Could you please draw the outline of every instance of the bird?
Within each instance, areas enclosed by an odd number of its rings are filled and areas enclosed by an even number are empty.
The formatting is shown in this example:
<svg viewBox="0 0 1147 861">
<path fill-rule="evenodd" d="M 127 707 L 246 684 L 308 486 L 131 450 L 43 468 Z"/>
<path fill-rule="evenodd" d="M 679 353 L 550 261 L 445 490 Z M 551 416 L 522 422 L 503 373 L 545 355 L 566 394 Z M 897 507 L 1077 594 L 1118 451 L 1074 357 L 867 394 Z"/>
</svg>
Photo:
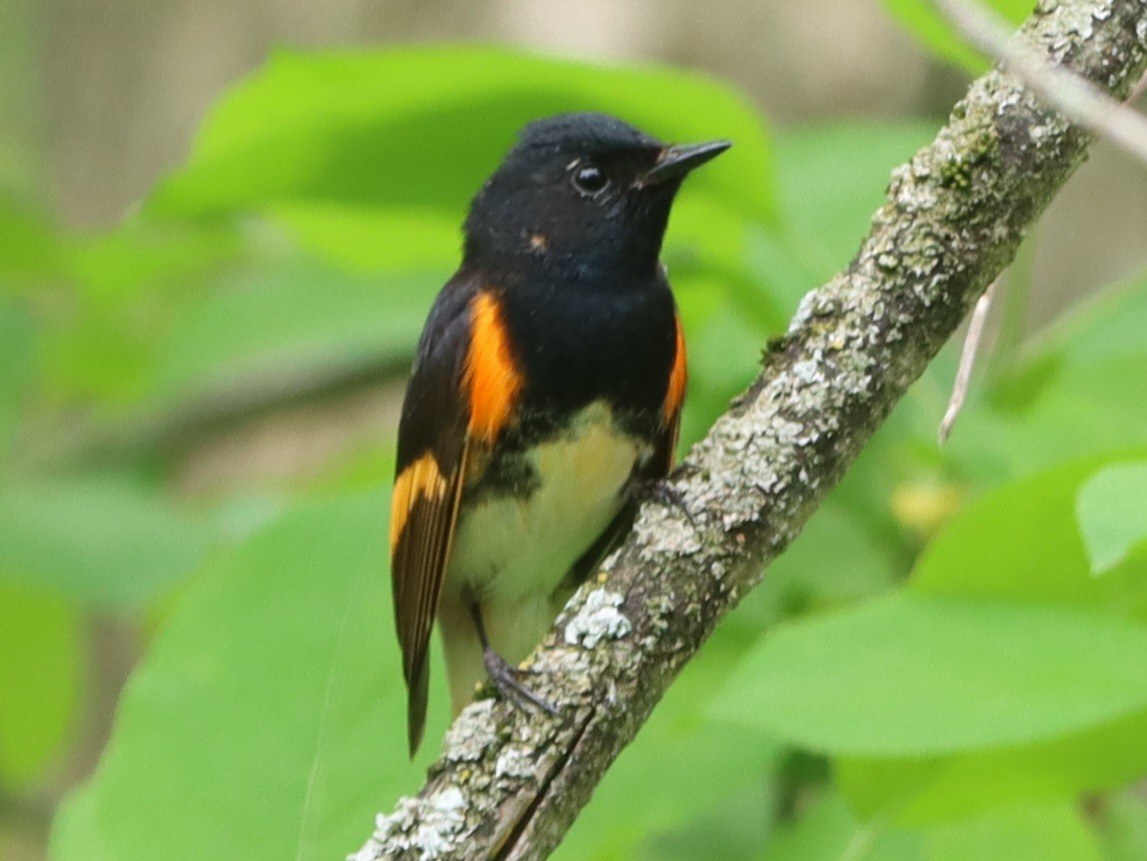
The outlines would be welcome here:
<svg viewBox="0 0 1147 861">
<path fill-rule="evenodd" d="M 683 328 L 660 254 L 672 204 L 686 174 L 730 148 L 730 140 L 671 146 L 612 116 L 597 113 L 566 113 L 526 124 L 504 159 L 474 197 L 465 220 L 462 263 L 435 298 L 418 342 L 399 422 L 390 527 L 392 598 L 407 694 L 408 746 L 413 759 L 424 734 L 429 682 L 430 641 L 436 618 L 440 628 L 454 713 L 465 707 L 488 678 L 498 693 L 521 708 L 556 709 L 532 690 L 519 664 L 543 637 L 572 593 L 631 527 L 642 489 L 662 480 L 672 468 L 687 377 Z"/>
</svg>

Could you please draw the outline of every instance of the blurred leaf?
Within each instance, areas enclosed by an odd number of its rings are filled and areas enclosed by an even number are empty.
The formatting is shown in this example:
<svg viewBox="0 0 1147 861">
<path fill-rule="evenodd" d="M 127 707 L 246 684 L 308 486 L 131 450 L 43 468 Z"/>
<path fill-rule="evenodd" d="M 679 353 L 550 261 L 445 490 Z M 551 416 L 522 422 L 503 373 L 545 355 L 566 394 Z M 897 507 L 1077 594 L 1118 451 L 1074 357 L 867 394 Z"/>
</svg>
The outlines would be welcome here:
<svg viewBox="0 0 1147 861">
<path fill-rule="evenodd" d="M 744 389 L 759 371 L 763 336 L 740 311 L 727 290 L 713 281 L 696 278 L 674 285 L 688 345 L 689 377 L 685 410 L 682 422 L 681 438 L 684 443 L 691 444 L 702 437 L 717 417 L 727 409 L 730 398 Z"/>
<path fill-rule="evenodd" d="M 799 234 L 796 230 L 781 229 L 772 231 L 760 230 L 751 232 L 746 255 L 746 264 L 752 280 L 766 288 L 774 305 L 781 309 L 783 317 L 780 325 L 774 327 L 769 334 L 778 334 L 784 330 L 804 295 L 821 285 L 831 276 L 833 260 L 811 237 Z M 839 268 L 847 263 L 847 257 L 835 261 Z"/>
<path fill-rule="evenodd" d="M 799 818 L 780 829 L 758 857 L 763 861 L 905 861 L 924 861 L 921 836 L 906 831 L 890 830 L 878 822 L 859 821 L 838 795 L 828 794 L 818 799 Z"/>
<path fill-rule="evenodd" d="M 349 271 L 372 272 L 383 266 L 391 271 L 422 270 L 436 266 L 439 280 L 457 261 L 462 246 L 461 222 L 466 206 L 450 213 L 430 207 L 376 208 L 364 204 L 307 200 L 301 203 L 290 202 L 274 205 L 273 216 L 304 249 Z"/>
<path fill-rule="evenodd" d="M 67 257 L 66 246 L 47 216 L 0 187 L 0 295 L 11 288 L 12 284 L 58 276 L 64 268 Z"/>
<path fill-rule="evenodd" d="M 221 542 L 233 544 L 247 540 L 253 534 L 283 514 L 288 505 L 287 500 L 273 495 L 256 492 L 247 493 L 235 493 L 224 498 L 210 511 L 209 526 L 211 534 L 218 537 Z"/>
<path fill-rule="evenodd" d="M 759 634 L 788 615 L 812 612 L 858 600 L 888 590 L 896 583 L 890 550 L 883 542 L 876 541 L 857 519 L 833 496 L 814 513 L 789 548 L 769 566 L 764 580 L 730 617 L 727 623 Z"/>
<path fill-rule="evenodd" d="M 68 322 L 44 326 L 43 339 L 44 392 L 53 403 L 92 405 L 101 412 L 118 411 L 139 397 L 139 380 L 149 361 L 149 349 L 161 327 L 150 332 L 144 321 L 124 319 L 132 316 L 131 311 L 124 314 L 122 309 L 102 309 L 86 306 L 71 309 Z"/>
<path fill-rule="evenodd" d="M 939 827 L 927 833 L 925 857 L 928 861 L 1076 861 L 1100 861 L 1102 855 L 1098 841 L 1074 805 L 1005 809 L 980 819 L 961 824 Z"/>
<path fill-rule="evenodd" d="M 278 270 L 253 272 L 239 282 L 226 285 L 195 305 L 176 323 L 156 354 L 148 387 L 155 400 L 190 399 L 211 392 L 229 392 L 249 385 L 261 391 L 298 385 L 301 380 L 317 379 L 367 362 L 396 361 L 412 354 L 432 298 L 440 286 L 438 279 L 410 275 L 381 277 L 349 276 L 306 261 L 295 261 Z"/>
<path fill-rule="evenodd" d="M 641 732 L 638 752 L 626 754 L 594 792 L 594 801 L 585 809 L 553 858 L 558 859 L 633 858 L 644 841 L 657 839 L 664 830 L 684 827 L 697 817 L 717 808 L 735 794 L 759 786 L 768 774 L 767 766 L 777 748 L 764 742 L 757 733 L 711 721 L 667 731 L 656 717 Z M 676 751 L 672 757 L 665 757 L 666 750 Z"/>
<path fill-rule="evenodd" d="M 929 0 L 884 0 L 884 5 L 891 15 L 923 45 L 939 58 L 963 68 L 967 71 L 977 75 L 986 71 L 989 64 L 975 48 L 971 47 Z M 993 10 L 1007 21 L 1017 26 L 1033 12 L 1034 0 L 984 0 L 980 5 Z"/>
<path fill-rule="evenodd" d="M 60 758 L 61 747 L 74 720 L 79 691 L 81 667 L 78 618 L 76 612 L 65 602 L 38 591 L 0 580 L 0 787 L 18 790 L 40 777 L 45 766 L 54 758 Z"/>
<path fill-rule="evenodd" d="M 138 314 L 141 300 L 160 300 L 170 305 L 177 294 L 176 286 L 192 283 L 221 264 L 237 256 L 243 247 L 240 237 L 232 231 L 216 227 L 162 224 L 132 217 L 107 234 L 79 243 L 72 258 L 71 268 L 86 298 L 96 306 L 105 309 L 130 306 L 132 313 Z"/>
<path fill-rule="evenodd" d="M 172 322 L 189 303 L 194 303 L 204 282 L 222 266 L 238 257 L 243 243 L 234 231 L 196 225 L 155 225 L 133 217 L 106 235 L 74 242 L 69 248 L 67 278 L 44 305 L 46 322 L 44 339 L 45 393 L 49 399 L 70 404 L 78 400 L 94 405 L 93 415 L 114 414 L 137 402 L 157 346 L 164 345 Z"/>
<path fill-rule="evenodd" d="M 0 462 L 19 426 L 21 414 L 38 370 L 37 349 L 38 331 L 32 316 L 20 305 L 0 300 Z"/>
<path fill-rule="evenodd" d="M 1047 607 L 931 600 L 896 593 L 841 612 L 780 627 L 748 656 L 714 705 L 716 714 L 818 751 L 871 755 L 917 755 L 981 749 L 1038 740 L 1092 727 L 1147 708 L 1147 662 L 1128 662 L 1125 657 L 1147 649 L 1147 629 L 1098 614 Z"/>
<path fill-rule="evenodd" d="M 78 852 L 92 861 L 145 859 L 334 858 L 358 849 L 369 832 L 375 813 L 421 783 L 422 769 L 406 761 L 405 705 L 384 568 L 384 499 L 373 493 L 302 505 L 260 531 L 191 584 L 121 699 L 115 732 L 93 779 L 67 803 L 53 833 L 51 857 L 72 858 Z"/>
<path fill-rule="evenodd" d="M 1050 741 L 940 757 L 876 759 L 845 758 L 836 763 L 837 783 L 851 804 L 862 813 L 888 816 L 899 825 L 913 825 L 949 822 L 1020 804 L 1069 802 L 1083 794 L 1120 786 L 1147 772 L 1147 711 L 1140 711 L 1125 718 Z"/>
<path fill-rule="evenodd" d="M 1042 380 L 1042 387 L 1027 410 L 1010 414 L 1002 410 L 991 417 L 991 426 L 982 420 L 986 416 L 969 416 L 960 429 L 961 440 L 953 446 L 952 455 L 968 459 L 970 466 L 988 476 L 1018 475 L 1035 471 L 1069 459 L 1125 447 L 1147 445 L 1147 400 L 1128 396 L 1128 392 L 1136 391 L 1147 367 L 1147 351 L 1137 356 L 1090 360 L 1080 355 L 1066 354 L 1059 359 L 1053 372 Z"/>
<path fill-rule="evenodd" d="M 844 267 L 857 251 L 874 213 L 882 205 L 892 169 L 910 158 L 936 135 L 934 125 L 922 122 L 852 122 L 797 128 L 778 135 L 775 142 L 781 211 L 789 231 L 785 240 L 803 263 L 817 273 L 818 284 Z M 791 298 L 794 309 L 801 294 Z"/>
<path fill-rule="evenodd" d="M 721 159 L 696 184 L 759 217 L 771 204 L 766 143 L 757 114 L 737 95 L 707 79 L 669 68 L 609 68 L 495 49 L 452 46 L 447 48 L 409 48 L 370 53 L 292 54 L 282 51 L 214 108 L 198 137 L 190 163 L 161 185 L 149 206 L 186 215 L 242 210 L 274 201 L 306 199 L 354 201 L 374 206 L 393 201 L 406 206 L 439 206 L 458 214 L 511 142 L 512 135 L 529 120 L 561 111 L 610 110 L 668 140 L 683 142 L 726 136 L 736 141 L 743 155 Z"/>
<path fill-rule="evenodd" d="M 1136 555 L 1103 578 L 1092 578 L 1086 552 L 1075 520 L 1075 500 L 1080 487 L 1103 463 L 1126 460 L 1127 454 L 1113 454 L 1074 462 L 998 488 L 963 509 L 930 544 L 919 560 L 908 589 L 920 596 L 969 598 L 1029 602 L 1058 602 L 1073 607 L 1113 608 L 1122 614 L 1143 618 L 1147 612 L 1147 569 Z"/>
<path fill-rule="evenodd" d="M 1100 574 L 1108 571 L 1126 557 L 1132 547 L 1147 538 L 1147 460 L 1137 463 L 1114 465 L 1098 471 L 1079 489 L 1076 502 L 1078 522 L 1090 560 L 1092 574 Z"/>
<path fill-rule="evenodd" d="M 0 576 L 51 589 L 79 602 L 105 608 L 138 608 L 147 604 L 197 565 L 205 550 L 205 539 L 197 527 L 171 507 L 156 490 L 150 491 L 121 478 L 90 476 L 63 480 L 12 483 L 0 488 Z"/>
<path fill-rule="evenodd" d="M 932 598 L 1019 602 L 1023 605 L 1053 603 L 1076 609 L 1087 607 L 1142 619 L 1147 604 L 1147 554 L 1133 554 L 1101 581 L 1090 576 L 1087 557 L 1075 523 L 1075 501 L 1080 487 L 1106 462 L 1126 459 L 1119 454 L 1064 465 L 996 489 L 963 509 L 923 552 L 908 588 L 910 594 Z M 946 820 L 1018 801 L 1057 801 L 1076 797 L 1079 793 L 1115 785 L 1147 770 L 1147 713 L 1139 712 L 1060 739 L 930 759 L 847 759 L 837 765 L 842 788 L 857 808 L 872 813 L 894 807 L 899 823 Z"/>
<path fill-rule="evenodd" d="M 788 312 L 783 303 L 784 294 L 774 271 L 753 269 L 749 250 L 755 239 L 769 232 L 763 225 L 744 225 L 730 210 L 714 205 L 714 201 L 694 198 L 689 206 L 675 206 L 673 214 L 671 239 L 662 256 L 679 303 L 694 294 L 707 294 L 713 297 L 710 304 L 728 306 L 742 330 L 750 333 L 754 349 L 751 359 L 739 365 L 742 370 L 751 370 L 757 367 L 760 350 L 768 336 L 783 329 L 788 319 Z M 734 365 L 733 357 L 725 357 L 725 366 Z M 690 358 L 695 359 L 698 352 L 691 347 Z"/>
<path fill-rule="evenodd" d="M 735 859 L 752 858 L 760 846 L 765 844 L 772 822 L 772 814 L 776 804 L 773 782 L 760 781 L 742 788 L 736 795 L 723 794 L 710 799 L 711 803 L 683 815 L 670 829 L 652 833 L 635 851 L 626 851 L 628 847 L 603 846 L 597 858 L 604 861 L 695 861 L 699 858 Z"/>
<path fill-rule="evenodd" d="M 1100 814 L 1100 833 L 1108 861 L 1139 861 L 1147 856 L 1147 800 L 1133 788 L 1104 799 Z"/>
<path fill-rule="evenodd" d="M 1122 447 L 1147 446 L 1147 399 L 1128 396 L 1128 392 L 1137 391 L 1147 370 L 1147 343 L 1140 334 L 1147 329 L 1147 277 L 1142 272 L 1133 279 L 1102 291 L 1097 297 L 1064 313 L 1056 322 L 1022 347 L 1025 358 L 987 389 L 973 382 L 973 395 L 944 451 L 945 459 L 966 476 L 986 486 L 997 484 L 1002 478 L 1030 473 L 1073 458 L 1095 455 Z M 913 388 L 898 412 L 909 417 L 914 435 L 934 449 L 935 429 L 952 385 L 953 369 L 935 364 Z"/>
<path fill-rule="evenodd" d="M 1071 360 L 1092 365 L 1127 359 L 1143 359 L 1147 352 L 1147 345 L 1142 336 L 1142 327 L 1147 321 L 1147 272 L 1140 272 L 1127 280 L 1108 287 L 1068 310 L 1053 322 L 1030 346 L 1029 361 L 1039 363 L 1050 357 L 1067 355 Z"/>
<path fill-rule="evenodd" d="M 279 54 L 216 106 L 201 133 L 189 164 L 160 185 L 147 207 L 149 213 L 198 217 L 257 212 L 277 217 L 309 248 L 347 266 L 435 269 L 444 274 L 457 262 L 458 234 L 447 227 L 460 224 L 469 200 L 508 148 L 516 131 L 531 119 L 563 111 L 609 110 L 667 140 L 689 141 L 728 137 L 736 141 L 735 150 L 690 181 L 678 205 L 674 222 L 704 224 L 688 214 L 692 204 L 737 213 L 736 231 L 715 224 L 690 240 L 702 243 L 701 253 L 721 257 L 729 247 L 743 248 L 746 223 L 770 220 L 773 210 L 768 144 L 757 114 L 737 95 L 705 78 L 669 69 L 600 67 L 501 50 L 456 47 L 389 50 L 383 53 Z M 683 242 L 670 230 L 669 247 Z"/>
</svg>

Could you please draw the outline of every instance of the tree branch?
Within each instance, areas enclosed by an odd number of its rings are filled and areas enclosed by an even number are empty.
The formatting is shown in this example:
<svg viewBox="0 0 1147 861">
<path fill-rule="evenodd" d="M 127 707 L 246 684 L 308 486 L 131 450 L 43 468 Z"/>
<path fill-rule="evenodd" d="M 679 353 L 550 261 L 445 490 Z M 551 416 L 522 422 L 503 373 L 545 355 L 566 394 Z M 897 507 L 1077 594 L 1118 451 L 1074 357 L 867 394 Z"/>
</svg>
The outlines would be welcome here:
<svg viewBox="0 0 1147 861">
<path fill-rule="evenodd" d="M 484 701 L 466 708 L 446 737 L 444 752 L 417 798 L 400 800 L 394 813 L 379 817 L 375 833 L 355 858 L 543 858 L 556 846 L 608 766 L 635 734 L 676 674 L 741 596 L 762 578 L 762 567 L 785 548 L 898 400 L 956 328 L 971 305 L 1012 258 L 1023 234 L 1086 155 L 1090 134 L 1036 100 L 1017 79 L 996 70 L 975 81 L 933 143 L 894 171 L 885 205 L 874 215 L 869 236 L 845 271 L 803 300 L 785 336 L 769 346 L 762 373 L 673 474 L 680 503 L 646 503 L 631 536 L 598 578 L 580 589 L 534 657 L 536 692 L 563 708 L 564 720 L 521 714 L 504 702 Z M 1147 0 L 1044 0 L 1019 37 L 1028 47 L 1122 99 L 1147 65 Z"/>
<path fill-rule="evenodd" d="M 1147 118 L 1109 96 L 1095 85 L 1063 68 L 1056 66 L 1018 40 L 1010 40 L 1002 19 L 979 4 L 968 0 L 932 0 L 938 8 L 969 42 L 1021 79 L 1028 88 L 1071 120 L 1108 139 L 1147 166 Z M 1077 23 L 1085 27 L 1091 25 L 1084 19 Z"/>
</svg>

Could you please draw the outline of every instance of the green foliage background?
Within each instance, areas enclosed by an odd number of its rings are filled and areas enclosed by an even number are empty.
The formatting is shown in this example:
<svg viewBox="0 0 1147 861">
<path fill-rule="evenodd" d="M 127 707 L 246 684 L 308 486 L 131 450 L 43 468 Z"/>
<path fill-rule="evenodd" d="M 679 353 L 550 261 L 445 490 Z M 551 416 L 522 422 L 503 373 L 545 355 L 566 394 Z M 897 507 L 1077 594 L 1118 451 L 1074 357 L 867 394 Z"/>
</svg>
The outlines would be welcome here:
<svg viewBox="0 0 1147 861">
<path fill-rule="evenodd" d="M 373 438 L 338 451 L 312 475 L 191 494 L 181 491 L 177 466 L 189 442 L 270 406 L 404 373 L 429 302 L 456 262 L 459 221 L 469 198 L 526 120 L 559 110 L 606 109 L 670 141 L 731 137 L 737 147 L 690 181 L 676 208 L 665 252 L 687 330 L 692 371 L 683 446 L 695 440 L 754 374 L 761 345 L 784 328 L 799 299 L 849 260 L 892 168 L 933 135 L 931 125 L 906 122 L 824 125 L 774 132 L 725 85 L 669 69 L 596 67 L 496 50 L 454 47 L 277 56 L 227 94 L 206 120 L 190 158 L 113 232 L 85 238 L 60 230 L 15 183 L 0 192 L 0 796 L 32 796 L 61 765 L 92 698 L 86 651 L 91 618 L 137 619 L 150 632 L 148 649 L 120 701 L 114 732 L 94 774 L 67 798 L 52 830 L 53 859 L 328 858 L 354 851 L 399 795 L 416 790 L 447 718 L 439 684 L 423 756 L 408 765 L 384 546 L 393 438 Z M 950 444 L 939 449 L 934 434 L 953 377 L 954 351 L 946 352 L 919 382 L 802 535 L 693 662 L 600 788 L 558 853 L 560 859 L 1139 859 L 1147 855 L 1147 680 L 1147 405 L 1147 273 L 1113 286 L 1032 336 L 1005 325 Z M 887 4 L 945 56 L 977 64 L 917 3 Z M 1022 259 L 1009 278 L 1004 322 L 1023 318 L 1028 275 Z"/>
</svg>

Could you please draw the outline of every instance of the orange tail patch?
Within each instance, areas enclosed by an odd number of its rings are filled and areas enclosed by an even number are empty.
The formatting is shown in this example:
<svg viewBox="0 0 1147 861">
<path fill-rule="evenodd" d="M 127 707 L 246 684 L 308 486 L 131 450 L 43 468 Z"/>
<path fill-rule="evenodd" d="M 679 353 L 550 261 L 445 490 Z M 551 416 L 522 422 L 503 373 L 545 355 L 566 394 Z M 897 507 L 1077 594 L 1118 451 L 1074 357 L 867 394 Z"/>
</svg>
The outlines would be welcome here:
<svg viewBox="0 0 1147 861">
<path fill-rule="evenodd" d="M 524 382 L 516 365 L 498 300 L 490 292 L 481 292 L 474 299 L 471 306 L 471 338 L 464 370 L 463 385 L 469 399 L 470 411 L 468 430 L 470 437 L 491 445 L 511 418 Z"/>
</svg>

